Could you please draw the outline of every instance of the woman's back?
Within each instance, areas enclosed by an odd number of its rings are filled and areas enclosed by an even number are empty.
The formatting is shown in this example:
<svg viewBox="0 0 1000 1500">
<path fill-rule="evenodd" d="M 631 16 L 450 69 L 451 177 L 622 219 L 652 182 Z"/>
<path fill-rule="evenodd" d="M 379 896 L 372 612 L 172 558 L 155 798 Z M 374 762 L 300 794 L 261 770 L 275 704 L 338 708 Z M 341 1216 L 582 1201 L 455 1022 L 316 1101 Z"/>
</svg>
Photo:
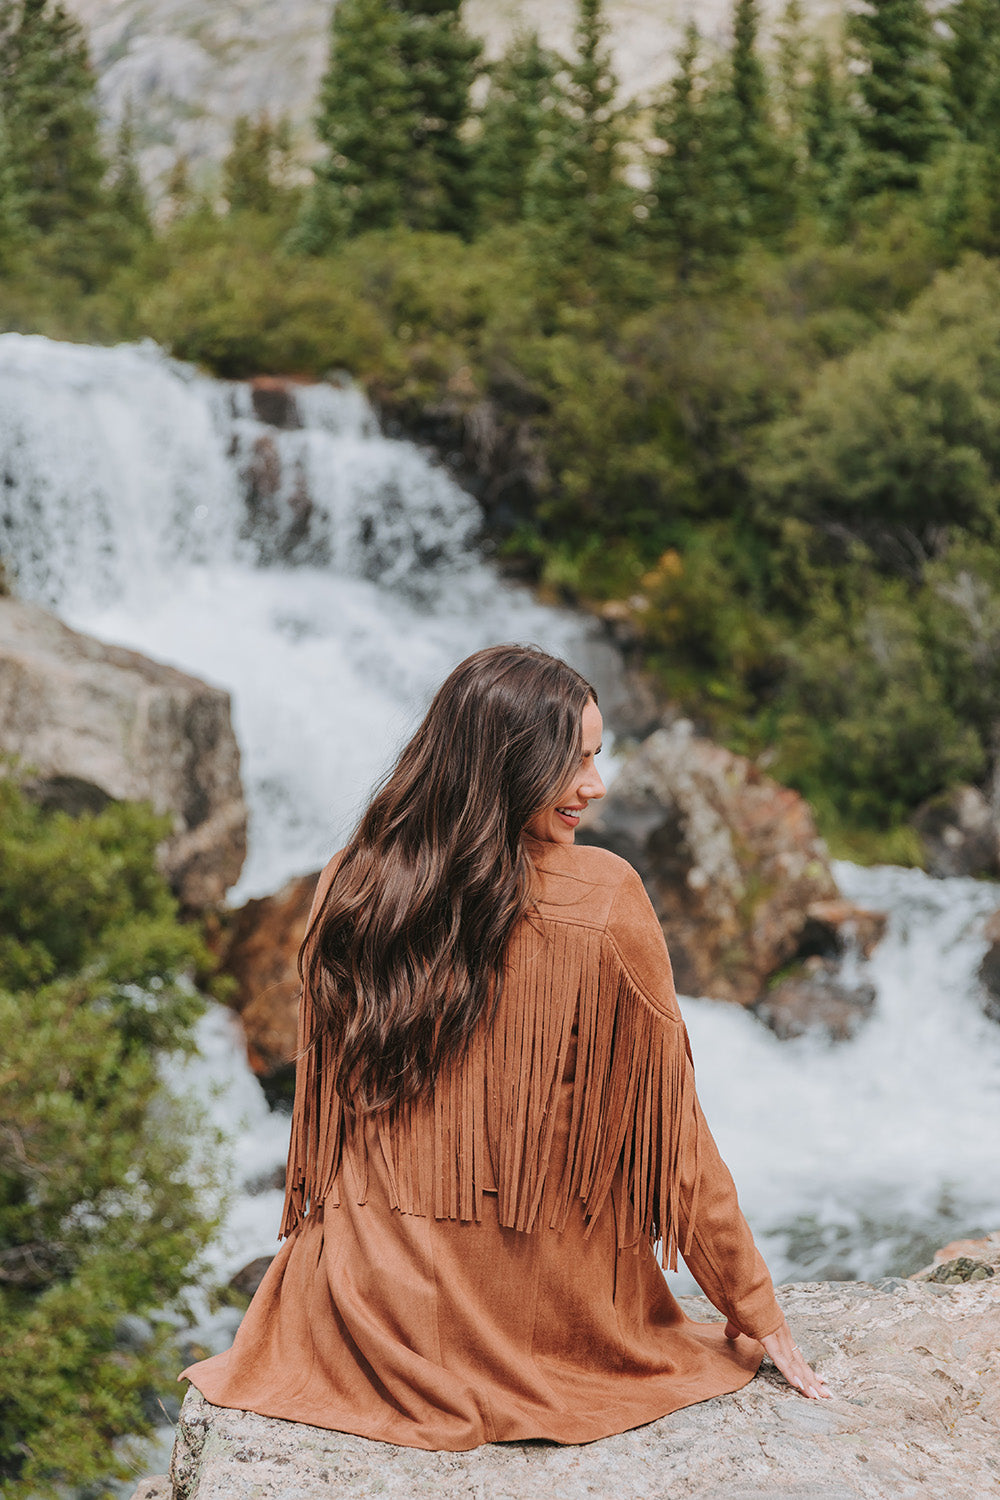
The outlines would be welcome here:
<svg viewBox="0 0 1000 1500">
<path fill-rule="evenodd" d="M 692 1072 L 663 939 L 638 877 L 623 860 L 597 849 L 532 844 L 537 903 L 514 931 L 496 1020 L 483 1022 L 466 1053 L 441 1072 L 432 1095 L 358 1122 L 330 1096 L 331 1066 L 301 1076 L 290 1165 L 290 1239 L 270 1269 L 232 1350 L 200 1365 L 191 1376 L 210 1400 L 413 1446 L 460 1449 L 499 1439 L 544 1437 L 563 1442 L 585 1441 L 660 1417 L 679 1406 L 740 1387 L 756 1371 L 761 1351 L 750 1339 L 726 1340 L 721 1325 L 698 1326 L 684 1319 L 652 1255 L 655 1235 L 677 1243 L 739 1326 L 761 1337 L 781 1322 L 768 1276 L 738 1209 L 732 1183 L 697 1108 Z M 703 1219 L 714 1247 L 706 1255 Z"/>
<path fill-rule="evenodd" d="M 596 764 L 603 726 L 593 689 L 570 666 L 531 647 L 499 646 L 477 653 L 455 668 L 364 814 L 348 847 L 323 873 L 302 955 L 303 996 L 282 1248 L 257 1292 L 231 1350 L 185 1372 L 211 1401 L 417 1447 L 463 1449 L 494 1439 L 593 1440 L 747 1383 L 767 1348 L 801 1389 L 823 1394 L 795 1347 L 701 1111 L 663 936 L 637 874 L 620 858 L 573 844 L 582 810 L 605 791 Z M 670 1263 L 679 1249 L 728 1325 L 695 1325 L 684 1318 L 653 1257 L 656 1241 Z"/>
</svg>

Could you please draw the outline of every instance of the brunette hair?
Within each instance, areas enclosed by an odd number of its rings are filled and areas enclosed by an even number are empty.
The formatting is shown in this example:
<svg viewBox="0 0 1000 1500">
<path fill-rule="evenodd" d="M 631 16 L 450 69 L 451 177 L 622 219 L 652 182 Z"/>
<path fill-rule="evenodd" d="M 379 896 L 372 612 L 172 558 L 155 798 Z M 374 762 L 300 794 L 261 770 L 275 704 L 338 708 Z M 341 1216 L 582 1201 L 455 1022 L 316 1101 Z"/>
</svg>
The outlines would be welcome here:
<svg viewBox="0 0 1000 1500">
<path fill-rule="evenodd" d="M 378 1112 L 428 1091 L 443 1063 L 461 1052 L 484 1013 L 492 1016 L 502 990 L 504 955 L 512 930 L 531 904 L 531 866 L 522 841 L 527 822 L 560 794 L 580 755 L 582 709 L 597 694 L 569 664 L 532 646 L 500 645 L 476 652 L 455 668 L 434 697 L 426 717 L 375 795 L 339 863 L 333 882 L 299 953 L 299 972 L 313 1002 L 317 1026 L 335 1037 L 338 1062 L 336 1090 L 354 1112 Z"/>
</svg>

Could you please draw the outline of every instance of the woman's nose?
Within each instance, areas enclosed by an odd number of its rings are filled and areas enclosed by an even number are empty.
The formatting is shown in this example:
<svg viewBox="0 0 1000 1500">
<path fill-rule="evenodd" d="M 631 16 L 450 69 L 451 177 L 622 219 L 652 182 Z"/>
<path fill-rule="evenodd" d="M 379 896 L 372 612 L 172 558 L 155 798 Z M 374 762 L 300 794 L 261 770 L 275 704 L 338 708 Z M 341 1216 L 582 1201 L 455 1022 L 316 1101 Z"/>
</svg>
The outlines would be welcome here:
<svg viewBox="0 0 1000 1500">
<path fill-rule="evenodd" d="M 588 800 L 598 800 L 604 796 L 606 789 L 598 771 L 595 767 L 591 767 L 586 775 L 579 788 L 579 795 Z"/>
</svg>

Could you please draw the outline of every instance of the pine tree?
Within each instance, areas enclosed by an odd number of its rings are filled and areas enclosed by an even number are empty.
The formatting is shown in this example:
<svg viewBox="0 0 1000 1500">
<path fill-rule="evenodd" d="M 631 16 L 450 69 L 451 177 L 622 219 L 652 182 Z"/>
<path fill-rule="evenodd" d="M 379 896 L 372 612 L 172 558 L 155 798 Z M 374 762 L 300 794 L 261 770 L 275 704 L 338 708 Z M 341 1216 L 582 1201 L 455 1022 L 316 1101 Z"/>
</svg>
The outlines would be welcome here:
<svg viewBox="0 0 1000 1500">
<path fill-rule="evenodd" d="M 943 134 L 942 102 L 935 62 L 933 20 L 924 0 L 868 0 L 866 11 L 849 15 L 847 32 L 858 71 L 859 105 L 857 123 L 860 151 L 851 191 L 861 197 L 886 192 L 913 192 L 920 184 L 920 168 L 926 163 Z"/>
<path fill-rule="evenodd" d="M 148 202 L 136 159 L 133 103 L 130 99 L 122 113 L 113 153 L 108 188 L 109 201 L 112 212 L 125 230 L 145 239 L 152 231 Z"/>
<path fill-rule="evenodd" d="M 529 185 L 545 140 L 556 130 L 562 97 L 557 79 L 562 65 L 556 54 L 542 47 L 536 32 L 517 37 L 502 58 L 490 69 L 489 91 L 481 116 L 481 132 L 475 152 L 475 178 L 479 218 L 482 223 L 509 222 L 524 219 L 527 209 Z"/>
<path fill-rule="evenodd" d="M 175 158 L 163 184 L 163 209 L 165 217 L 171 223 L 186 216 L 193 211 L 195 204 L 195 196 L 188 158 L 182 153 Z"/>
<path fill-rule="evenodd" d="M 804 95 L 808 73 L 806 59 L 805 12 L 802 0 L 788 0 L 776 29 L 775 40 L 777 99 L 786 135 L 797 143 L 801 140 L 804 108 Z"/>
<path fill-rule="evenodd" d="M 266 111 L 255 117 L 241 116 L 234 122 L 230 150 L 223 163 L 222 174 L 223 194 L 230 212 L 248 210 L 263 214 L 273 213 L 288 190 L 290 131 L 287 121 L 283 119 L 274 124 Z"/>
<path fill-rule="evenodd" d="M 410 163 L 407 221 L 415 227 L 470 234 L 473 228 L 474 200 L 471 151 L 464 132 L 471 113 L 470 90 L 481 69 L 481 43 L 467 34 L 461 19 L 462 0 L 398 0 L 406 20 L 400 37 L 403 65 L 414 95 L 416 114 Z"/>
<path fill-rule="evenodd" d="M 724 165 L 713 148 L 717 143 L 712 127 L 712 96 L 707 97 L 698 67 L 702 41 L 695 21 L 688 24 L 675 71 L 654 117 L 654 131 L 658 148 L 651 164 L 649 214 L 646 225 L 648 237 L 672 258 L 681 279 L 734 248 L 733 225 L 728 211 L 734 186 L 719 175 Z"/>
<path fill-rule="evenodd" d="M 17 170 L 3 113 L 0 111 L 0 272 L 9 270 L 16 262 L 28 239 L 27 225 L 25 220 Z"/>
<path fill-rule="evenodd" d="M 759 54 L 759 0 L 735 0 L 733 19 L 733 41 L 730 57 L 730 87 L 732 102 L 731 140 L 728 165 L 729 174 L 738 186 L 746 229 L 753 236 L 770 237 L 785 230 L 792 216 L 794 203 L 793 182 L 794 165 L 789 152 L 781 147 L 772 116 L 767 75 Z"/>
<path fill-rule="evenodd" d="M 946 107 L 953 122 L 966 139 L 994 146 L 1000 145 L 1000 0 L 956 0 L 941 17 L 948 30 L 941 49 L 948 76 Z"/>
<path fill-rule="evenodd" d="M 304 248 L 320 250 L 335 236 L 403 224 L 416 228 L 467 232 L 471 227 L 471 170 L 464 128 L 470 110 L 469 91 L 479 68 L 480 45 L 463 30 L 459 0 L 342 0 L 333 12 L 330 63 L 322 85 L 317 130 L 327 154 L 315 169 L 315 185 L 296 238 Z"/>
<path fill-rule="evenodd" d="M 58 269 L 91 281 L 103 257 L 93 235 L 109 206 L 104 184 L 107 165 L 99 144 L 95 78 L 89 62 L 82 28 L 60 4 L 45 0 L 0 0 L 0 110 L 4 117 L 14 175 L 15 189 L 26 224 L 45 244 L 44 256 Z M 99 232 L 106 233 L 106 219 Z"/>
<path fill-rule="evenodd" d="M 635 197 L 622 176 L 622 152 L 626 138 L 625 113 L 616 104 L 618 85 L 608 44 L 608 25 L 603 12 L 603 0 L 578 0 L 574 58 L 568 70 L 562 111 L 546 139 L 530 184 L 527 203 L 528 215 L 538 223 L 557 228 L 568 249 L 612 248 L 621 244 L 632 220 L 631 210 Z"/>
<path fill-rule="evenodd" d="M 764 68 L 758 53 L 758 40 L 760 27 L 759 0 L 735 0 L 733 20 L 733 41 L 731 57 L 732 90 L 742 125 L 753 132 L 758 132 L 766 121 L 768 88 Z"/>
<path fill-rule="evenodd" d="M 821 214 L 833 214 L 839 217 L 844 208 L 850 155 L 855 140 L 850 105 L 845 81 L 836 70 L 829 50 L 825 44 L 819 43 L 814 46 L 803 102 L 803 127 L 807 159 L 807 194 Z"/>
</svg>

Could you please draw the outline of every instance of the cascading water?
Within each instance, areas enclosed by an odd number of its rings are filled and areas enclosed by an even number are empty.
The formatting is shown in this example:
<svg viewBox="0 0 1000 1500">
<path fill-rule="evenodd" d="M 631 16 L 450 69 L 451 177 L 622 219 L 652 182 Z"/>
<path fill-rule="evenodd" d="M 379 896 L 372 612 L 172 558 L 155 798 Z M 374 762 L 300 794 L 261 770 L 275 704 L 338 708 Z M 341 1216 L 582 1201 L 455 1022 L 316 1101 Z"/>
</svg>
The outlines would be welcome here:
<svg viewBox="0 0 1000 1500">
<path fill-rule="evenodd" d="M 525 590 L 507 587 L 475 551 L 478 511 L 473 500 L 411 444 L 386 440 L 357 388 L 301 387 L 279 401 L 274 392 L 210 380 L 149 346 L 99 349 L 10 334 L 0 337 L 0 454 L 5 478 L 0 507 L 0 553 L 14 565 L 19 593 L 54 608 L 70 625 L 162 659 L 230 689 L 251 818 L 250 855 L 232 901 L 274 890 L 287 876 L 318 867 L 344 837 L 370 788 L 413 726 L 428 695 L 460 658 L 480 646 L 506 639 L 532 640 L 569 656 L 599 680 L 607 677 L 612 655 L 592 625 L 570 614 L 539 606 Z M 255 415 L 256 404 L 281 407 L 282 429 Z"/>
<path fill-rule="evenodd" d="M 19 591 L 55 608 L 70 624 L 177 664 L 231 689 L 251 815 L 251 854 L 234 899 L 275 889 L 287 875 L 316 867 L 343 834 L 433 688 L 457 659 L 491 640 L 532 639 L 562 652 L 600 679 L 613 666 L 590 626 L 508 587 L 477 554 L 475 504 L 413 446 L 384 439 L 359 391 L 317 385 L 288 396 L 210 380 L 146 347 L 92 350 L 7 334 L 0 338 L 0 550 L 15 566 Z M 1000 904 L 997 888 L 969 881 L 933 881 L 918 872 L 837 868 L 845 895 L 890 914 L 890 931 L 864 971 L 878 989 L 877 1012 L 853 1042 L 832 1048 L 814 1041 L 779 1042 L 748 1013 L 703 1000 L 685 1001 L 705 1108 L 777 1278 L 873 1276 L 912 1269 L 950 1236 L 1000 1226 L 1000 1029 L 982 1016 L 974 977 L 984 916 Z M 232 1018 L 215 1011 L 204 1025 L 199 1094 L 209 1077 L 222 1083 L 212 1110 L 236 1137 L 234 1177 L 253 1188 L 239 1196 L 214 1256 L 220 1276 L 273 1249 L 280 1193 L 267 1184 L 284 1157 L 285 1130 L 239 1059 Z M 283 399 L 283 428 L 261 422 L 260 410 Z"/>
</svg>

